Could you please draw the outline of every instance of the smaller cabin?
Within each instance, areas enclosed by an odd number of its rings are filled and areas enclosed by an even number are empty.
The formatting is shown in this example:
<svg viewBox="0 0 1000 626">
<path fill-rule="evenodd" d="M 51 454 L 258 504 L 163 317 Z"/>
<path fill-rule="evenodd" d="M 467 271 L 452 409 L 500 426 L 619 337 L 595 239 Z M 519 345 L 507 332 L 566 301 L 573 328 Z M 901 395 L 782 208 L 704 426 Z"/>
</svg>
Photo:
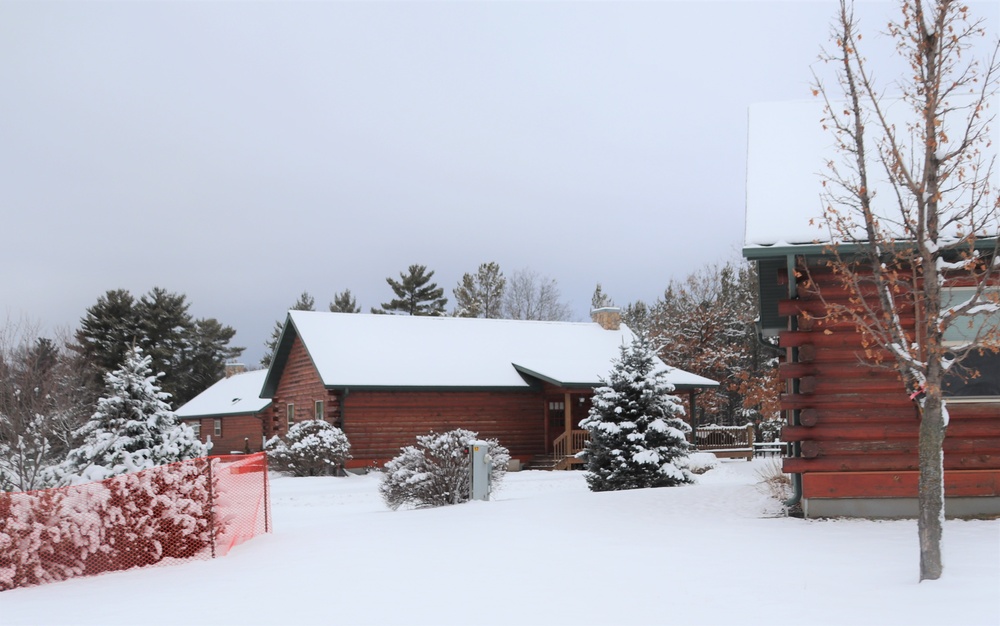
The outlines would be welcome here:
<svg viewBox="0 0 1000 626">
<path fill-rule="evenodd" d="M 232 374 L 220 380 L 178 409 L 175 413 L 178 419 L 191 426 L 202 442 L 213 442 L 211 454 L 218 455 L 223 454 L 259 452 L 263 447 L 264 428 L 263 421 L 269 415 L 270 401 L 259 397 L 267 373 L 264 369 Z"/>
</svg>

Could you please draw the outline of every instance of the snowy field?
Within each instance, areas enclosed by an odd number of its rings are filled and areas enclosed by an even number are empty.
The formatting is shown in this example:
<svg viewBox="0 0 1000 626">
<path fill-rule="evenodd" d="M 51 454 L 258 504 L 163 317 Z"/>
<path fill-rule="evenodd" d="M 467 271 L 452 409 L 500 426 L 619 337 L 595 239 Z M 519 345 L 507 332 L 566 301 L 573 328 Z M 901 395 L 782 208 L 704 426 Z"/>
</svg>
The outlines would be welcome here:
<svg viewBox="0 0 1000 626">
<path fill-rule="evenodd" d="M 947 521 L 945 528 L 945 572 L 942 580 L 917 584 L 918 558 L 915 521 L 808 521 L 777 517 L 778 508 L 756 485 L 761 462 L 728 461 L 687 487 L 590 494 L 580 472 L 512 472 L 494 500 L 429 510 L 387 511 L 377 494 L 377 476 L 272 480 L 274 532 L 236 548 L 226 558 L 125 572 L 0 593 L 0 624 L 240 624 L 574 624 L 724 624 L 741 625 L 819 624 L 1000 625 L 1000 521 Z"/>
</svg>

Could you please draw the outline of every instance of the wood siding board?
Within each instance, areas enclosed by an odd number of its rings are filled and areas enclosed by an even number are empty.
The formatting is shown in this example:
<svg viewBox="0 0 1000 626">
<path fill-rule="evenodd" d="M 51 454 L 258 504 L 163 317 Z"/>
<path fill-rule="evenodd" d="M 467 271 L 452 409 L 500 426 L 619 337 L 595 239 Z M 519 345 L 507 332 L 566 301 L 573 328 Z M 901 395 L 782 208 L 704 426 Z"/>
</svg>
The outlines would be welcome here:
<svg viewBox="0 0 1000 626">
<path fill-rule="evenodd" d="M 915 471 L 813 473 L 803 477 L 803 498 L 881 498 L 916 497 L 919 473 Z M 946 497 L 991 497 L 1000 496 L 1000 471 L 946 471 L 944 480 Z"/>
</svg>

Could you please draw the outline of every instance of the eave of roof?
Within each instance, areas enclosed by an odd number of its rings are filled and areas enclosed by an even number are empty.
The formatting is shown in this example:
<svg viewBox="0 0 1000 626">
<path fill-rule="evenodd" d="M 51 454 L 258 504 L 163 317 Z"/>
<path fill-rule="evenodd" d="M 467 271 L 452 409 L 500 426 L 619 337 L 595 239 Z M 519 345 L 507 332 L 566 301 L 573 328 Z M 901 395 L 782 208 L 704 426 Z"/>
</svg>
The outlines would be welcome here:
<svg viewBox="0 0 1000 626">
<path fill-rule="evenodd" d="M 771 245 L 753 245 L 745 246 L 742 251 L 744 258 L 751 260 L 771 258 L 785 258 L 792 255 L 816 258 L 830 255 L 832 243 L 814 243 L 798 244 L 778 243 Z M 843 255 L 849 255 L 861 252 L 869 245 L 863 242 L 846 242 L 836 244 L 837 250 Z M 984 251 L 997 249 L 998 239 L 994 237 L 980 237 L 975 241 L 974 249 Z"/>
</svg>

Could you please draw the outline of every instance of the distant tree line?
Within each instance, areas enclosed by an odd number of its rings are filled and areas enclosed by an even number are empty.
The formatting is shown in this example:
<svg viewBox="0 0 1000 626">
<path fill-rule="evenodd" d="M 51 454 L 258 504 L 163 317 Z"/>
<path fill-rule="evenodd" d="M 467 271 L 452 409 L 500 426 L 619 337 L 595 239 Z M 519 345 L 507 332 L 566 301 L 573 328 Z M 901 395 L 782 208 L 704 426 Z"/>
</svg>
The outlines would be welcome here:
<svg viewBox="0 0 1000 626">
<path fill-rule="evenodd" d="M 444 296 L 444 289 L 432 280 L 435 272 L 420 264 L 410 265 L 405 272 L 399 272 L 399 278 L 386 277 L 393 296 L 390 300 L 370 309 L 371 314 L 437 316 L 554 321 L 567 321 L 570 317 L 570 307 L 562 298 L 557 281 L 529 269 L 517 270 L 508 281 L 496 261 L 480 264 L 475 273 L 465 273 L 452 292 L 455 304 L 451 311 L 447 310 L 449 299 Z M 345 290 L 337 294 L 328 307 L 331 312 L 360 313 L 361 309 L 350 290 Z M 285 322 L 283 318 L 276 321 L 270 337 L 265 343 L 265 353 L 261 361 L 262 366 L 269 367 Z M 307 292 L 303 292 L 289 310 L 315 311 L 315 299 Z"/>
</svg>

